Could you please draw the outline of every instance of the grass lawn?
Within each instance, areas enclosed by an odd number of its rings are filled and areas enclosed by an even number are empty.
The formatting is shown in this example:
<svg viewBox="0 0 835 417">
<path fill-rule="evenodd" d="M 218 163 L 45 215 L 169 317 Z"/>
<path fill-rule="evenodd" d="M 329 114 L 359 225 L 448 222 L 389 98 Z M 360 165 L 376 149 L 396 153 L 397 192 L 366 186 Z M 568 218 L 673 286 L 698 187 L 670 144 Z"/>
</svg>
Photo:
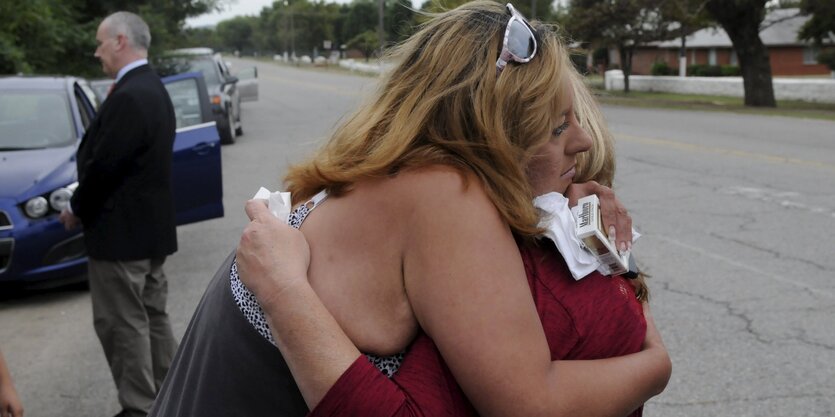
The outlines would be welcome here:
<svg viewBox="0 0 835 417">
<path fill-rule="evenodd" d="M 716 111 L 752 114 L 770 115 L 829 120 L 835 121 L 835 103 L 816 103 L 792 100 L 777 101 L 777 108 L 757 108 L 744 106 L 742 98 L 723 96 L 694 95 L 658 92 L 639 92 L 633 91 L 627 94 L 622 91 L 604 91 L 601 77 L 595 77 L 587 80 L 587 84 L 591 87 L 599 101 L 604 104 L 652 108 Z"/>
</svg>

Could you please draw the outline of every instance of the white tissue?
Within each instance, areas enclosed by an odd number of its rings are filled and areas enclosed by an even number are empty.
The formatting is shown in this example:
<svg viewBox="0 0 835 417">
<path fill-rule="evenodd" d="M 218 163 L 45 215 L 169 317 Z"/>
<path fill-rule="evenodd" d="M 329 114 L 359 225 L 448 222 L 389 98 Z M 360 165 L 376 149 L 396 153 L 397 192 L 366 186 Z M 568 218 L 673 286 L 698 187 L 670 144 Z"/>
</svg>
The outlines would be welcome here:
<svg viewBox="0 0 835 417">
<path fill-rule="evenodd" d="M 551 192 L 534 198 L 533 205 L 545 213 L 538 226 L 545 229 L 544 235 L 555 243 L 558 250 L 562 255 L 574 279 L 578 280 L 586 276 L 600 267 L 601 263 L 594 255 L 584 249 L 576 233 L 576 222 L 568 206 L 568 201 L 562 194 Z"/>
<path fill-rule="evenodd" d="M 261 186 L 257 193 L 253 197 L 253 199 L 261 199 L 267 201 L 269 210 L 280 220 L 286 224 L 292 209 L 291 196 L 291 192 L 271 192 L 267 189 Z"/>
</svg>

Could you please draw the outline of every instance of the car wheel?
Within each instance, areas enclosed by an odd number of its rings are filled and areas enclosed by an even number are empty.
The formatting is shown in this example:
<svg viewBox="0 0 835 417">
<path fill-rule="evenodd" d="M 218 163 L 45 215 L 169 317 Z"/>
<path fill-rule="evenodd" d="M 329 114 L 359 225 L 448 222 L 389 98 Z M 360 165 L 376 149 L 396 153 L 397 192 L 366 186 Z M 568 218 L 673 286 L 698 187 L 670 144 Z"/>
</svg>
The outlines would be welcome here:
<svg viewBox="0 0 835 417">
<path fill-rule="evenodd" d="M 231 112 L 227 111 L 227 120 L 225 124 L 219 126 L 220 139 L 222 144 L 233 144 L 235 141 L 235 134 L 234 121 Z"/>
<path fill-rule="evenodd" d="M 236 135 L 240 136 L 243 135 L 243 130 L 241 118 L 241 111 L 239 106 L 239 111 L 237 121 L 238 125 L 235 130 Z"/>
</svg>

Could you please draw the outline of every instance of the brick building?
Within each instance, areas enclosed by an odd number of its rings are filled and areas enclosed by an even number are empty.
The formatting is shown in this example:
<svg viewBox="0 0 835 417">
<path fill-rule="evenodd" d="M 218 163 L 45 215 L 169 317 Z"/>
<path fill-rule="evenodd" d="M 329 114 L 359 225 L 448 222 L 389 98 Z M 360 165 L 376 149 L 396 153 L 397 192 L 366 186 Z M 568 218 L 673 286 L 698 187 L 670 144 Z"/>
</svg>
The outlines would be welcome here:
<svg viewBox="0 0 835 417">
<path fill-rule="evenodd" d="M 828 75 L 832 72 L 827 66 L 817 62 L 818 49 L 809 42 L 804 42 L 797 39 L 797 32 L 810 17 L 798 15 L 799 9 L 779 9 L 772 11 L 765 19 L 764 28 L 759 34 L 768 50 L 773 76 Z M 716 65 L 738 65 L 738 61 L 731 42 L 725 31 L 720 28 L 707 28 L 695 32 L 686 37 L 686 51 L 687 65 L 699 64 Z M 636 75 L 650 75 L 653 63 L 662 61 L 672 68 L 678 68 L 681 39 L 677 38 L 669 41 L 659 42 L 637 48 L 634 54 L 632 64 L 632 73 Z M 611 49 L 609 55 L 609 63 L 619 63 L 617 49 Z M 825 48 L 835 46 L 835 42 L 831 39 L 824 41 Z"/>
</svg>

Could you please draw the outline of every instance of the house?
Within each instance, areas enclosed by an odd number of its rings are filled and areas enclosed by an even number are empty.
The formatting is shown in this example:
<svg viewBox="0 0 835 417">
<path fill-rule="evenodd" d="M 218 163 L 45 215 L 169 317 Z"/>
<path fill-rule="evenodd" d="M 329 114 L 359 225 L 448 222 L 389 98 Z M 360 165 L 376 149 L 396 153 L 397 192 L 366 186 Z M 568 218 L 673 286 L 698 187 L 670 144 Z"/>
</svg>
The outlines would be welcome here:
<svg viewBox="0 0 835 417">
<path fill-rule="evenodd" d="M 799 15 L 799 8 L 773 10 L 764 20 L 764 28 L 759 35 L 768 50 L 773 76 L 830 76 L 830 68 L 817 62 L 818 49 L 808 42 L 798 40 L 797 35 L 801 27 L 811 17 Z M 737 56 L 734 52 L 731 40 L 723 29 L 717 27 L 698 30 L 685 38 L 687 65 L 699 64 L 706 65 L 739 65 Z M 641 75 L 650 75 L 653 63 L 662 61 L 672 68 L 678 68 L 681 37 L 669 41 L 657 42 L 637 48 L 633 56 L 632 67 L 632 74 Z M 610 50 L 610 62 L 619 63 L 617 50 Z M 824 40 L 824 45 L 835 45 L 832 39 Z"/>
</svg>

